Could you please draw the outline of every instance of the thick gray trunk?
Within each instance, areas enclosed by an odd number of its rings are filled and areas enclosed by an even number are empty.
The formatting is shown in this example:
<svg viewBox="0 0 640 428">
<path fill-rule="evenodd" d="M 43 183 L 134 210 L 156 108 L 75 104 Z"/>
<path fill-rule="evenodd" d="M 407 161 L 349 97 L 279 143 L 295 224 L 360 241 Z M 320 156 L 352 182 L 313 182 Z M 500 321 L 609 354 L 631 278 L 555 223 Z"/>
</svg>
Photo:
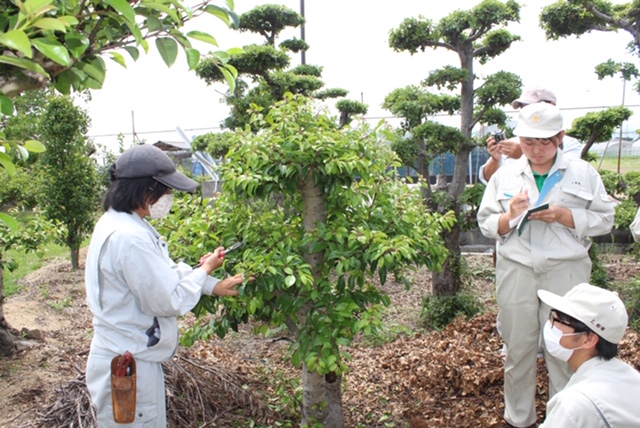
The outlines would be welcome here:
<svg viewBox="0 0 640 428">
<path fill-rule="evenodd" d="M 320 422 L 327 428 L 344 428 L 344 417 L 342 408 L 341 385 L 341 377 L 333 373 L 322 375 L 308 370 L 307 366 L 303 363 L 302 371 L 303 393 L 302 425 Z M 326 222 L 327 215 L 323 187 L 315 183 L 313 177 L 313 170 L 298 184 L 303 197 L 303 221 L 306 232 L 317 230 L 318 225 Z M 320 278 L 322 268 L 323 252 L 315 253 L 307 252 L 304 256 L 305 261 L 310 264 L 316 283 Z M 308 313 L 308 308 L 304 308 L 299 317 L 300 320 L 306 320 Z"/>
<path fill-rule="evenodd" d="M 321 422 L 325 428 L 343 428 L 345 425 L 342 407 L 341 384 L 342 378 L 332 373 L 323 376 L 314 372 L 310 372 L 305 364 L 303 364 L 302 372 L 303 386 L 303 409 L 302 426 L 309 425 L 315 422 Z"/>
<path fill-rule="evenodd" d="M 460 228 L 457 223 L 450 232 L 444 232 L 445 245 L 449 253 L 441 272 L 434 272 L 432 276 L 432 283 L 434 294 L 441 296 L 457 294 L 461 285 L 460 256 Z M 458 48 L 461 68 L 468 71 L 469 78 L 461 83 L 461 130 L 470 143 L 472 130 L 474 97 L 474 84 L 473 63 L 474 59 L 472 42 L 469 42 Z M 460 213 L 459 199 L 465 188 L 469 163 L 469 155 L 473 147 L 471 144 L 465 144 L 456 154 L 456 162 L 452 181 L 448 190 L 448 195 L 450 203 L 445 206 L 443 212 L 452 208 L 458 218 Z"/>
<path fill-rule="evenodd" d="M 325 223 L 327 216 L 323 188 L 314 183 L 313 174 L 311 170 L 299 185 L 303 198 L 303 220 L 305 231 L 309 232 L 317 230 L 317 225 Z M 307 252 L 304 257 L 306 262 L 310 264 L 315 279 L 320 275 L 323 256 L 323 252 L 315 253 Z"/>
</svg>

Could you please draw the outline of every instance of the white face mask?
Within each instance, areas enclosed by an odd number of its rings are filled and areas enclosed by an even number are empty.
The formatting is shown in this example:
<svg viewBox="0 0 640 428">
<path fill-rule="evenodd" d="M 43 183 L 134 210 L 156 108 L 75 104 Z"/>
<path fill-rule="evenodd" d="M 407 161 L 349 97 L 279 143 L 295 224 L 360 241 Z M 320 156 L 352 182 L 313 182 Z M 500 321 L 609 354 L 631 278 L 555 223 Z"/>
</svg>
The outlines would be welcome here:
<svg viewBox="0 0 640 428">
<path fill-rule="evenodd" d="M 582 334 L 586 332 L 572 333 L 563 333 L 561 330 L 554 326 L 552 328 L 551 322 L 547 321 L 544 327 L 543 333 L 546 347 L 548 352 L 554 357 L 566 362 L 570 359 L 574 351 L 582 348 L 582 346 L 572 349 L 566 348 L 559 343 L 563 336 L 570 336 Z"/>
<path fill-rule="evenodd" d="M 174 199 L 172 192 L 171 194 L 165 194 L 158 199 L 154 204 L 149 205 L 149 209 L 150 217 L 154 219 L 164 218 L 168 215 L 172 207 Z"/>
</svg>

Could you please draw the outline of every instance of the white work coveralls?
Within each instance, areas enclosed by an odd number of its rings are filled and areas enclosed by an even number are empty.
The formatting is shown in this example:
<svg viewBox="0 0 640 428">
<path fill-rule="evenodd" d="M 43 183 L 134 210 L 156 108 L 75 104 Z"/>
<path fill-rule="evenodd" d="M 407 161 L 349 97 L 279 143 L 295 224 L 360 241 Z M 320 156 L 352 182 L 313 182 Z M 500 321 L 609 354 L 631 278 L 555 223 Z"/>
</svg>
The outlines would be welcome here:
<svg viewBox="0 0 640 428">
<path fill-rule="evenodd" d="M 161 363 L 173 357 L 178 347 L 178 316 L 185 314 L 197 304 L 202 294 L 212 295 L 217 280 L 202 269 L 194 269 L 183 263 L 174 263 L 169 257 L 167 245 L 153 227 L 135 213 L 117 212 L 111 209 L 105 213 L 97 223 L 92 236 L 87 258 L 85 273 L 87 301 L 93 315 L 94 334 L 87 364 L 87 385 L 98 414 L 99 427 L 123 426 L 114 422 L 112 413 L 110 364 L 112 357 L 130 351 L 136 360 L 137 384 L 136 418 L 128 427 L 166 427 L 166 413 L 164 379 Z"/>
<path fill-rule="evenodd" d="M 589 282 L 592 265 L 587 252 L 591 244 L 589 237 L 609 233 L 613 225 L 614 207 L 596 170 L 585 161 L 566 157 L 558 150 L 555 162 L 549 173 L 549 177 L 559 170 L 564 174 L 541 202 L 570 208 L 574 218 L 575 228 L 569 228 L 557 222 L 530 221 L 520 237 L 515 228 L 503 236 L 498 235 L 499 217 L 509 211 L 510 197 L 528 188 L 531 206 L 535 206 L 540 194 L 527 159 L 524 155 L 516 161 L 499 169 L 492 177 L 487 186 L 477 216 L 480 229 L 484 236 L 498 240 L 499 244 L 496 263 L 496 287 L 500 316 L 502 336 L 507 346 L 504 377 L 505 407 L 505 420 L 515 426 L 529 426 L 535 422 L 536 360 L 540 330 L 549 317 L 550 308 L 538 299 L 537 291 L 543 289 L 562 295 L 578 283 Z M 553 395 L 564 387 L 571 374 L 568 364 L 549 356 L 545 349 L 545 355 L 550 381 L 549 395 Z"/>
<path fill-rule="evenodd" d="M 639 404 L 640 390 L 640 374 L 632 367 L 616 358 L 606 361 L 595 356 L 581 365 L 563 390 L 557 393 L 547 404 L 547 416 L 540 428 L 637 428 L 640 424 L 640 408 Z"/>
</svg>

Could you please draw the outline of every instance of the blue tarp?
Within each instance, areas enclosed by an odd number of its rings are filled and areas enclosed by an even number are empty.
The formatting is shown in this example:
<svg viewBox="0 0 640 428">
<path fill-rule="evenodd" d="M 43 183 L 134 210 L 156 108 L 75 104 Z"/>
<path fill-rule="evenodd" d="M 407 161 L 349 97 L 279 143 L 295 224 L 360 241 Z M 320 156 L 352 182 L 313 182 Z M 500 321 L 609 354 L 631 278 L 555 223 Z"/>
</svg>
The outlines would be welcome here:
<svg viewBox="0 0 640 428">
<path fill-rule="evenodd" d="M 448 181 L 451 181 L 455 166 L 456 155 L 452 153 L 446 153 L 446 154 L 439 156 L 430 163 L 429 170 L 431 175 L 430 182 L 435 182 L 435 177 L 441 174 L 444 163 L 444 171 Z M 490 156 L 486 148 L 475 148 L 470 155 L 470 171 L 467 172 L 467 183 L 473 183 L 478 182 L 478 168 L 487 161 Z M 398 168 L 398 172 L 401 177 L 410 177 L 417 178 L 418 174 L 414 168 L 405 167 Z"/>
</svg>

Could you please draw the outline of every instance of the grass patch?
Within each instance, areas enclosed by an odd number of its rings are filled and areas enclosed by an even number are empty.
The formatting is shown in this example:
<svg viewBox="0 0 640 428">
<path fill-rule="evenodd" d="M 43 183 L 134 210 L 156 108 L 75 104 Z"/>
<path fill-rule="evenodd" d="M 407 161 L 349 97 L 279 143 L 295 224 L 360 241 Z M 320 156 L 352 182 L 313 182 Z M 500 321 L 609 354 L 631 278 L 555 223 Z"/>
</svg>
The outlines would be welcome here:
<svg viewBox="0 0 640 428">
<path fill-rule="evenodd" d="M 640 168 L 640 157 L 636 156 L 624 156 L 620 158 L 620 173 L 625 174 L 631 171 L 638 171 Z M 618 170 L 618 160 L 617 156 L 608 156 L 603 159 L 600 166 L 600 158 L 590 163 L 594 168 L 598 169 L 600 167 L 601 170 L 607 170 L 615 172 L 619 171 Z"/>
<path fill-rule="evenodd" d="M 8 250 L 3 255 L 3 260 L 12 266 L 12 270 L 4 269 L 4 283 L 6 296 L 10 296 L 20 291 L 20 285 L 18 281 L 34 271 L 49 263 L 52 259 L 59 258 L 70 259 L 70 251 L 67 247 L 58 245 L 53 243 L 45 243 L 38 251 L 32 252 L 27 252 L 15 250 Z"/>
</svg>

